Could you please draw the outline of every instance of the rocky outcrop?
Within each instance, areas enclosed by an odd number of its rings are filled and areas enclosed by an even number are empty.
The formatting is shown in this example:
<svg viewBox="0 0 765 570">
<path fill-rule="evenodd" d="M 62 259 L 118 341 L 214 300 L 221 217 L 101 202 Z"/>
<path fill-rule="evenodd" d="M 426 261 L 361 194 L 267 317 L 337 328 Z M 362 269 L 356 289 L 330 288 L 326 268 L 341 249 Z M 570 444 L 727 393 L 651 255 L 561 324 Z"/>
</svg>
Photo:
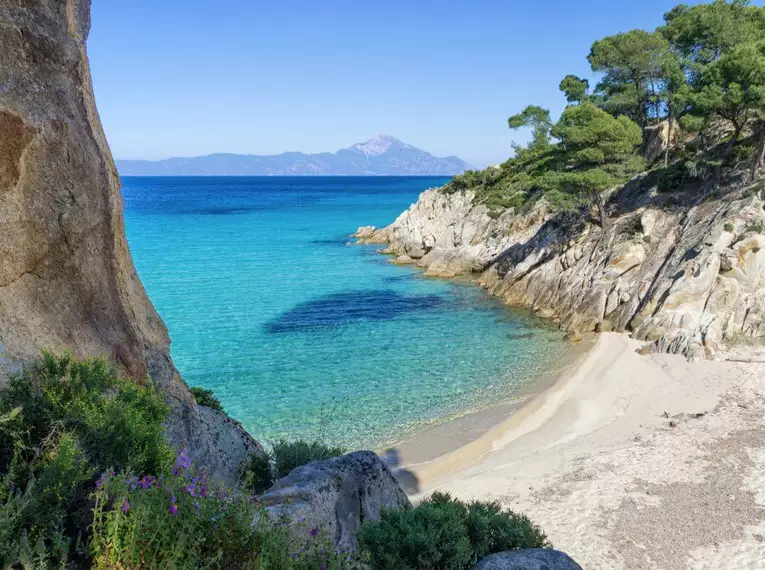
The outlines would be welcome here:
<svg viewBox="0 0 765 570">
<path fill-rule="evenodd" d="M 274 518 L 287 517 L 299 532 L 308 533 L 315 529 L 326 532 L 337 546 L 346 550 L 354 549 L 356 535 L 363 522 L 378 519 L 382 508 L 404 508 L 410 506 L 408 498 L 383 462 L 372 452 L 364 451 L 306 465 L 297 468 L 276 483 L 260 500 Z"/>
<path fill-rule="evenodd" d="M 563 552 L 550 549 L 525 549 L 521 550 L 499 553 L 485 558 L 476 566 L 474 570 L 582 570 L 581 566 Z"/>
<path fill-rule="evenodd" d="M 148 299 L 135 270 L 125 237 L 119 178 L 102 129 L 94 101 L 85 42 L 90 28 L 90 0 L 37 0 L 33 2 L 0 1 L 0 377 L 38 355 L 41 348 L 69 349 L 80 355 L 106 355 L 138 381 L 149 377 L 166 392 L 174 413 L 168 431 L 171 441 L 222 478 L 233 479 L 238 463 L 257 445 L 238 424 L 221 414 L 198 408 L 170 359 L 168 332 Z"/>
<path fill-rule="evenodd" d="M 446 194 L 433 190 L 423 193 L 418 202 L 382 231 L 366 228 L 361 240 L 388 243 L 387 253 L 410 256 L 431 275 L 451 276 L 467 272 L 477 273 L 480 284 L 511 305 L 528 307 L 543 316 L 555 319 L 564 329 L 572 331 L 614 330 L 631 332 L 632 336 L 648 343 L 646 350 L 685 354 L 689 359 L 720 358 L 726 346 L 744 338 L 765 337 L 765 218 L 760 182 L 749 186 L 733 181 L 712 196 L 697 187 L 670 193 L 659 193 L 655 176 L 646 173 L 612 194 L 608 202 L 609 223 L 604 230 L 586 214 L 554 214 L 542 202 L 520 214 L 510 209 L 495 218 L 467 192 Z"/>
<path fill-rule="evenodd" d="M 423 193 L 418 200 L 391 225 L 379 230 L 369 226 L 359 228 L 355 236 L 360 243 L 389 243 L 386 253 L 395 255 L 398 263 L 415 263 L 425 269 L 427 275 L 441 277 L 453 277 L 464 273 L 480 271 L 500 252 L 521 241 L 531 238 L 537 225 L 544 218 L 545 208 L 542 203 L 526 216 L 516 216 L 513 210 L 509 210 L 494 218 L 485 206 L 474 203 L 474 194 L 470 192 L 458 192 L 447 194 L 433 188 Z"/>
</svg>

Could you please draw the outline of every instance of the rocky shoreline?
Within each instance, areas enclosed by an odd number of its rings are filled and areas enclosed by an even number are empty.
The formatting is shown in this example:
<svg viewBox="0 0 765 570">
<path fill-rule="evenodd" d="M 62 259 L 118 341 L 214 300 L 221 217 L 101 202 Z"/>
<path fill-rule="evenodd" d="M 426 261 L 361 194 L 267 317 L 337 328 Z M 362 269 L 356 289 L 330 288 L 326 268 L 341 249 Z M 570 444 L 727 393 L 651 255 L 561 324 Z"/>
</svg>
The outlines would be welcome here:
<svg viewBox="0 0 765 570">
<path fill-rule="evenodd" d="M 628 332 L 635 339 L 645 341 L 644 351 L 682 354 L 691 360 L 705 359 L 722 360 L 734 352 L 737 358 L 758 358 L 751 341 L 765 334 L 765 217 L 761 181 L 748 185 L 733 180 L 713 194 L 706 194 L 699 187 L 664 193 L 658 190 L 656 176 L 644 173 L 611 194 L 607 204 L 609 222 L 604 230 L 585 213 L 557 214 L 542 201 L 523 211 L 506 210 L 497 216 L 475 201 L 472 191 L 445 193 L 438 189 L 426 190 L 413 205 L 386 228 L 362 227 L 354 234 L 358 243 L 387 244 L 383 253 L 395 255 L 395 263 L 412 263 L 424 269 L 427 276 L 450 277 L 472 273 L 481 285 L 509 305 L 529 308 L 571 332 L 608 331 Z"/>
</svg>

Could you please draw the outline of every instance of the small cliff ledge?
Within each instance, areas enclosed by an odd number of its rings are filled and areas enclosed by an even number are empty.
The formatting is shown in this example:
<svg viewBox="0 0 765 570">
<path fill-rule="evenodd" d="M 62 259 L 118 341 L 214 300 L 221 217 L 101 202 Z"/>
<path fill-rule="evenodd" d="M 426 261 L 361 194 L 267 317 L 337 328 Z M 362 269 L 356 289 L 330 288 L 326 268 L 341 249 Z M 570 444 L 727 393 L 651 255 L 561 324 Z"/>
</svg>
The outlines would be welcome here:
<svg viewBox="0 0 765 570">
<path fill-rule="evenodd" d="M 625 331 L 648 344 L 645 350 L 683 354 L 690 359 L 719 359 L 727 348 L 742 340 L 765 336 L 765 219 L 761 180 L 749 185 L 735 180 L 710 194 L 697 187 L 670 193 L 659 193 L 654 174 L 642 174 L 610 195 L 607 205 L 609 223 L 603 229 L 586 213 L 554 213 L 542 200 L 519 212 L 509 208 L 498 216 L 476 202 L 471 191 L 445 193 L 436 189 L 428 190 L 390 226 L 380 229 L 362 226 L 356 236 L 360 243 L 388 243 L 387 253 L 396 255 L 398 262 L 417 263 L 428 275 L 450 277 L 465 273 L 477 273 L 480 285 L 512 305 L 526 307 L 572 331 Z"/>
<path fill-rule="evenodd" d="M 102 129 L 94 101 L 85 42 L 90 28 L 90 0 L 38 0 L 34 2 L 0 0 L 0 237 L 0 379 L 40 353 L 40 348 L 71 349 L 79 356 L 104 355 L 116 361 L 124 372 L 137 379 L 151 377 L 166 393 L 173 409 L 173 419 L 167 431 L 173 444 L 187 449 L 193 458 L 224 479 L 231 479 L 239 463 L 256 444 L 237 423 L 221 414 L 197 406 L 169 357 L 169 339 L 165 326 L 151 304 L 136 273 L 126 241 L 119 179 Z"/>
</svg>

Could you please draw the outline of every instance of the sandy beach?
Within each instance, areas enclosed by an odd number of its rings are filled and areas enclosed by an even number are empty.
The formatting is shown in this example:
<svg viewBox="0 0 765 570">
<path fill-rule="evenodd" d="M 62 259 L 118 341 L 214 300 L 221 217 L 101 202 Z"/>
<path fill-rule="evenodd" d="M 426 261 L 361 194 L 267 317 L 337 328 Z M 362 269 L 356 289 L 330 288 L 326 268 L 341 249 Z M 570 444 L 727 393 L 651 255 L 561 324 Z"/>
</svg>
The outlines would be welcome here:
<svg viewBox="0 0 765 570">
<path fill-rule="evenodd" d="M 550 388 L 530 398 L 505 419 L 489 422 L 482 434 L 471 436 L 465 445 L 434 458 L 418 453 L 415 443 L 401 445 L 404 467 L 418 490 L 415 499 L 438 489 L 448 491 L 464 499 L 496 499 L 504 505 L 528 515 L 546 531 L 555 546 L 573 556 L 585 569 L 765 569 L 765 365 L 736 362 L 688 362 L 680 356 L 636 354 L 641 344 L 617 333 L 604 333 Z"/>
</svg>

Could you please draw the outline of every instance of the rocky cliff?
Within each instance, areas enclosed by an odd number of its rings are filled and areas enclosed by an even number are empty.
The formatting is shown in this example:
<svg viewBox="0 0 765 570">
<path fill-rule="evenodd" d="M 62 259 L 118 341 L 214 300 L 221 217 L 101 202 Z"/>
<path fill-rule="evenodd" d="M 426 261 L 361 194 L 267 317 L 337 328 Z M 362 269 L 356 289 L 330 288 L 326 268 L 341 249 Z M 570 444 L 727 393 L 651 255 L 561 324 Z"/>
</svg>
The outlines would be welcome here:
<svg viewBox="0 0 765 570">
<path fill-rule="evenodd" d="M 472 192 L 443 193 L 435 189 L 426 192 L 388 228 L 361 227 L 356 237 L 362 242 L 388 244 L 387 253 L 396 254 L 398 263 L 417 263 L 428 275 L 449 277 L 468 272 L 476 274 L 481 285 L 511 305 L 526 307 L 572 331 L 612 330 L 629 332 L 635 338 L 646 341 L 646 350 L 685 354 L 690 359 L 720 359 L 727 348 L 741 341 L 765 336 L 765 215 L 762 196 L 763 180 L 749 186 L 736 178 L 714 194 L 697 186 L 666 193 L 658 192 L 656 175 L 643 174 L 612 194 L 607 203 L 609 222 L 604 230 L 586 214 L 555 214 L 542 202 L 520 213 L 509 209 L 497 217 L 473 200 Z"/>
<path fill-rule="evenodd" d="M 221 414 L 197 406 L 170 359 L 168 332 L 148 299 L 135 270 L 125 237 L 120 183 L 95 107 L 85 43 L 90 27 L 90 0 L 36 0 L 32 2 L 0 0 L 0 377 L 38 355 L 41 348 L 70 349 L 79 355 L 107 355 L 138 381 L 150 377 L 166 392 L 174 413 L 168 431 L 174 445 L 187 448 L 191 456 L 225 479 L 232 479 L 239 462 L 256 444 L 238 424 Z"/>
</svg>

